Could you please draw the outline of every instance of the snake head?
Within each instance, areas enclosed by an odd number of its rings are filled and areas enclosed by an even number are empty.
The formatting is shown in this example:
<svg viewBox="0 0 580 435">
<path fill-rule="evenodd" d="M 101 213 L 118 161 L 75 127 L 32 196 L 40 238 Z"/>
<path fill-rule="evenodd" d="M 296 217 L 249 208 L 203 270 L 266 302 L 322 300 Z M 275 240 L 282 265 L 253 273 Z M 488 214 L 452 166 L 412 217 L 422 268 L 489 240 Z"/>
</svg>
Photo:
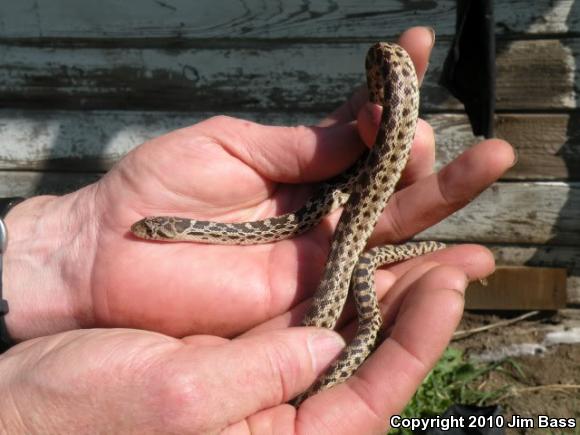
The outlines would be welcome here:
<svg viewBox="0 0 580 435">
<path fill-rule="evenodd" d="M 162 223 L 160 217 L 147 217 L 132 224 L 130 229 L 131 233 L 138 237 L 142 239 L 153 240 L 157 239 L 162 229 Z"/>
<path fill-rule="evenodd" d="M 395 89 L 399 84 L 402 76 L 407 80 L 416 80 L 414 66 L 410 57 L 406 51 L 398 45 L 393 43 L 377 42 L 370 47 L 367 53 L 365 63 L 370 102 L 384 106 L 389 106 L 391 99 L 394 97 Z"/>
</svg>

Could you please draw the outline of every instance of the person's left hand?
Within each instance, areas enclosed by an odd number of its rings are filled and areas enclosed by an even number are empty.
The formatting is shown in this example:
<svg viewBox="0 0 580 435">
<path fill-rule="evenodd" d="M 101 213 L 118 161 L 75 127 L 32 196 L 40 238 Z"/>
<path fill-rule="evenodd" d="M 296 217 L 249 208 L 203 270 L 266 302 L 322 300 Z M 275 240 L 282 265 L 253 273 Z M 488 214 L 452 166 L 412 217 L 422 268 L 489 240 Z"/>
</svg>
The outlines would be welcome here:
<svg viewBox="0 0 580 435">
<path fill-rule="evenodd" d="M 222 221 L 262 219 L 298 208 L 312 190 L 312 182 L 326 179 L 349 167 L 366 146 L 371 146 L 377 125 L 377 107 L 364 104 L 366 97 L 360 92 L 317 127 L 273 127 L 227 117 L 216 117 L 152 140 L 136 148 L 98 182 L 63 197 L 35 197 L 15 207 L 6 217 L 10 238 L 5 258 L 5 296 L 12 308 L 7 318 L 10 333 L 19 340 L 82 327 L 129 327 L 153 330 L 177 337 L 202 333 L 231 337 L 279 315 L 306 305 L 320 278 L 338 213 L 333 213 L 314 229 L 292 240 L 256 246 L 221 246 L 190 243 L 167 243 L 139 240 L 128 232 L 132 223 L 148 215 L 173 215 Z M 370 245 L 402 242 L 462 207 L 502 174 L 513 162 L 513 149 L 503 141 L 485 141 L 465 153 L 438 173 L 433 173 L 434 139 L 432 130 L 423 120 L 418 126 L 409 161 L 400 188 L 391 199 L 376 228 Z M 486 249 L 475 246 L 459 246 L 377 272 L 379 299 L 407 269 L 430 260 L 463 268 L 471 279 L 483 277 L 493 270 L 493 259 Z M 400 42 L 411 55 L 420 79 L 424 74 L 432 42 L 430 31 L 417 27 L 402 35 Z"/>
</svg>

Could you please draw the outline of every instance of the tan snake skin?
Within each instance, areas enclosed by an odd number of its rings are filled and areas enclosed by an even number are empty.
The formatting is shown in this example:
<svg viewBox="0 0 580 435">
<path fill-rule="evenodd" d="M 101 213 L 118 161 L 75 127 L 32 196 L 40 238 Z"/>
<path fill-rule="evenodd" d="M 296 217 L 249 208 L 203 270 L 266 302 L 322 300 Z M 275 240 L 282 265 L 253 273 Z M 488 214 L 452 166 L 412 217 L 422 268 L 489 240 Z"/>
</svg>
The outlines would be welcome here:
<svg viewBox="0 0 580 435">
<path fill-rule="evenodd" d="M 382 320 L 374 286 L 374 273 L 377 267 L 410 258 L 440 249 L 444 245 L 434 242 L 422 242 L 381 246 L 363 253 L 366 244 L 398 181 L 407 162 L 415 131 L 418 114 L 419 94 L 416 73 L 409 55 L 398 45 L 389 43 L 376 43 L 369 49 L 366 59 L 367 82 L 370 101 L 384 107 L 375 145 L 344 173 L 322 184 L 302 208 L 295 212 L 259 221 L 240 223 L 221 223 L 166 216 L 147 217 L 132 225 L 131 230 L 139 238 L 156 240 L 230 244 L 261 244 L 289 238 L 302 233 L 317 225 L 326 215 L 340 206 L 345 206 L 336 229 L 322 279 L 314 295 L 312 304 L 303 321 L 303 325 L 334 328 L 345 304 L 350 289 L 354 295 L 359 324 L 356 337 L 349 343 L 341 355 L 317 381 L 304 393 L 296 398 L 293 403 L 298 405 L 309 396 L 348 379 L 364 361 L 375 347 Z"/>
</svg>

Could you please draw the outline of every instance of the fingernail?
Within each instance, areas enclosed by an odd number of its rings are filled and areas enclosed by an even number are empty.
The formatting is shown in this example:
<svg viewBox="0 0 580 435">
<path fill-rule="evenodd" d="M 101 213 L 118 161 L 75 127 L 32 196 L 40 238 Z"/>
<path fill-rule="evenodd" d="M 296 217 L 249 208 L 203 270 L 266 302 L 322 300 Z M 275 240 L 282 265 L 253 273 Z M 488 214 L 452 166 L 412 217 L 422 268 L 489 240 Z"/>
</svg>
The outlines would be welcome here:
<svg viewBox="0 0 580 435">
<path fill-rule="evenodd" d="M 519 154 L 517 150 L 518 149 L 513 148 L 514 154 L 514 159 L 512 165 L 512 167 L 516 165 L 519 159 Z"/>
<path fill-rule="evenodd" d="M 434 28 L 430 27 L 427 27 L 431 34 L 431 49 L 434 46 L 436 38 L 436 34 Z"/>
<path fill-rule="evenodd" d="M 465 297 L 465 292 L 467 289 L 468 284 L 469 286 L 469 277 L 465 274 L 462 275 L 462 276 L 458 278 L 454 285 L 450 286 L 449 289 L 455 291 Z"/>
<path fill-rule="evenodd" d="M 373 103 L 368 102 L 364 105 L 364 109 L 367 114 L 369 119 L 372 123 L 374 125 L 378 126 L 380 123 L 382 115 L 382 109 L 383 108 L 378 105 Z"/>
<path fill-rule="evenodd" d="M 320 330 L 313 333 L 310 337 L 308 343 L 310 352 L 315 370 L 317 371 L 321 371 L 332 361 L 338 356 L 346 344 L 340 335 L 333 331 L 327 330 Z"/>
<path fill-rule="evenodd" d="M 467 275 L 465 274 L 463 277 L 462 282 L 458 283 L 455 290 L 462 294 L 465 295 L 466 290 L 469 284 L 469 279 Z"/>
</svg>

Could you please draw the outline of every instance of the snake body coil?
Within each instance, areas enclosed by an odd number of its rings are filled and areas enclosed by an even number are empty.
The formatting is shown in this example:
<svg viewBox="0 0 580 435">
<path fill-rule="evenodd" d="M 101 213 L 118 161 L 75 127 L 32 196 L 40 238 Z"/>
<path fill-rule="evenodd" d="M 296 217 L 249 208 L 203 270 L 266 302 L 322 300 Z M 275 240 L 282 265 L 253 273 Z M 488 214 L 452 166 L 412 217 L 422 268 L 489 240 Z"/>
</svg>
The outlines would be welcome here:
<svg viewBox="0 0 580 435">
<path fill-rule="evenodd" d="M 416 73 L 409 55 L 398 45 L 389 43 L 376 43 L 369 49 L 366 59 L 367 84 L 370 101 L 384 107 L 374 146 L 357 161 L 348 171 L 321 185 L 305 205 L 295 212 L 259 221 L 242 223 L 221 223 L 174 217 L 148 217 L 134 224 L 130 229 L 134 234 L 144 239 L 231 244 L 250 244 L 265 243 L 293 237 L 308 230 L 320 222 L 324 216 L 340 206 L 345 206 L 336 229 L 323 275 L 303 324 L 309 326 L 334 328 L 345 304 L 350 289 L 354 296 L 359 322 L 357 334 L 340 356 L 307 392 L 295 399 L 296 405 L 312 394 L 348 379 L 374 349 L 382 322 L 374 285 L 374 270 L 384 264 L 400 261 L 439 249 L 444 245 L 433 242 L 420 242 L 401 245 L 385 245 L 363 252 L 373 230 L 396 186 L 408 159 L 418 117 L 419 95 Z"/>
</svg>

